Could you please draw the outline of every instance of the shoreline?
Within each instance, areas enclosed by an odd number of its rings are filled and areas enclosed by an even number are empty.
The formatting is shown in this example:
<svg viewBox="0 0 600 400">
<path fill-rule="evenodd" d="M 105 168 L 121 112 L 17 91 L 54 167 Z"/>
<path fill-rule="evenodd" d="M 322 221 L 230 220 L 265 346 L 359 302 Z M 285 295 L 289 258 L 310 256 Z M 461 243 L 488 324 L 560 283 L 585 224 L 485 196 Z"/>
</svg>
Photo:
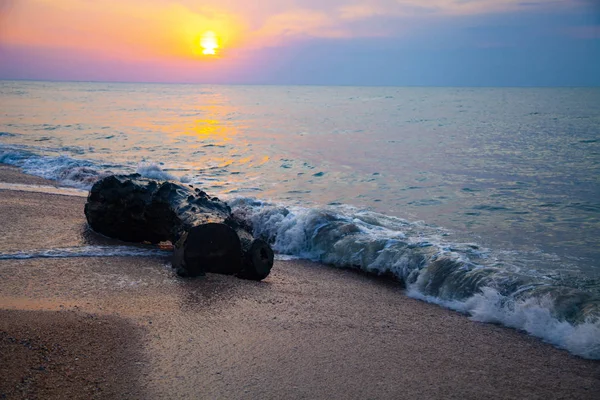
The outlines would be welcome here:
<svg viewBox="0 0 600 400">
<path fill-rule="evenodd" d="M 19 331 L 38 332 L 35 337 L 64 340 L 63 347 L 71 344 L 65 339 L 67 332 L 77 339 L 85 338 L 82 321 L 101 319 L 108 328 L 99 333 L 98 358 L 80 369 L 93 372 L 93 363 L 118 375 L 132 374 L 130 382 L 110 381 L 100 398 L 115 398 L 107 393 L 127 394 L 127 398 L 368 398 L 565 398 L 596 398 L 600 393 L 600 362 L 579 358 L 511 328 L 474 322 L 459 313 L 407 297 L 400 285 L 348 270 L 341 270 L 305 261 L 276 261 L 271 275 L 263 282 L 251 282 L 209 273 L 204 279 L 180 279 L 167 266 L 167 258 L 113 257 L 67 258 L 0 261 L 0 334 L 15 336 Z M 0 189 L 0 211 L 7 221 L 1 228 L 1 252 L 118 243 L 86 231 L 83 209 L 84 198 Z M 19 398 L 18 384 L 40 357 L 40 350 L 27 350 L 36 353 L 31 357 L 15 357 L 6 364 L 13 383 L 0 383 L 0 393 L 16 393 L 7 398 Z M 49 398 L 65 396 L 67 387 L 83 389 L 84 378 L 65 384 L 58 375 L 30 384 L 40 393 L 50 393 Z M 55 185 L 56 183 L 22 174 L 14 167 L 0 165 L 0 182 Z M 127 349 L 116 362 L 109 349 Z M 82 351 L 91 357 L 94 350 L 83 346 Z M 43 313 L 44 317 L 30 318 L 31 313 Z"/>
</svg>

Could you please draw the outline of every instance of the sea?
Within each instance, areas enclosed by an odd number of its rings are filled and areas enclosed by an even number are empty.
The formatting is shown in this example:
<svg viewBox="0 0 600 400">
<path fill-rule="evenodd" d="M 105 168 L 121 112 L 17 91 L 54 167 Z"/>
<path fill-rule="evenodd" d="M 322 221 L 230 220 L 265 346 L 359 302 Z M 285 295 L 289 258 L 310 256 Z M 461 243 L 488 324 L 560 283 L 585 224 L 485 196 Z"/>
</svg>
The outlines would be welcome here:
<svg viewBox="0 0 600 400">
<path fill-rule="evenodd" d="M 600 359 L 600 88 L 484 88 L 270 86 L 233 86 L 172 84 L 0 81 L 0 162 L 17 166 L 25 173 L 51 179 L 84 195 L 97 179 L 116 173 L 137 173 L 152 179 L 169 179 L 196 186 L 228 202 L 236 215 L 246 220 L 258 235 L 271 243 L 279 259 L 308 259 L 339 268 L 351 268 L 402 282 L 407 295 L 464 313 L 474 320 L 504 325 L 523 331 L 584 358 Z M 63 250 L 41 249 L 30 254 L 0 254 L 0 259 L 10 258 L 121 255 L 139 256 L 142 250 L 119 246 Z"/>
</svg>

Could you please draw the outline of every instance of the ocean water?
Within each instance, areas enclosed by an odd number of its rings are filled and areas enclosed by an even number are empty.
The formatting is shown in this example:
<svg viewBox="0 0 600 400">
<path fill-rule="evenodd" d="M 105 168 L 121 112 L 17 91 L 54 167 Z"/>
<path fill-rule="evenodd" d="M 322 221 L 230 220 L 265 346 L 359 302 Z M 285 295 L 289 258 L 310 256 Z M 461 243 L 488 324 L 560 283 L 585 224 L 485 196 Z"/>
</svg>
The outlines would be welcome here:
<svg viewBox="0 0 600 400">
<path fill-rule="evenodd" d="M 196 185 L 230 202 L 235 213 L 252 223 L 256 234 L 268 239 L 280 256 L 306 258 L 345 268 L 355 268 L 403 281 L 409 295 L 463 312 L 476 320 L 503 324 L 529 333 L 583 357 L 600 359 L 600 88 L 443 88 L 228 86 L 137 84 L 22 82 L 0 81 L 0 162 L 20 166 L 24 172 L 60 181 L 63 185 L 86 189 L 105 174 L 138 172 L 150 178 L 175 180 Z M 85 256 L 86 249 L 64 249 L 51 252 L 41 249 L 36 254 L 0 254 L 1 258 Z M 138 255 L 146 249 L 92 249 L 90 255 Z"/>
</svg>

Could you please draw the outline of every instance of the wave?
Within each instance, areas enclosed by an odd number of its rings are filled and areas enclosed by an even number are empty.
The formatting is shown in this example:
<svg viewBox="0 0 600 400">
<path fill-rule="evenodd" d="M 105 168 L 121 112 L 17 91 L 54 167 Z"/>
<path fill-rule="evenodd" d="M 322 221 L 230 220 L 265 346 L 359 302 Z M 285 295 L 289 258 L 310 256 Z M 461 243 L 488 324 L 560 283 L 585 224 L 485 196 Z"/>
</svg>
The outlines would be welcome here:
<svg viewBox="0 0 600 400">
<path fill-rule="evenodd" d="M 179 181 L 180 179 L 177 177 L 162 170 L 158 164 L 154 163 L 140 163 L 137 168 L 136 172 L 142 176 L 150 179 Z"/>
<path fill-rule="evenodd" d="M 570 322 L 557 316 L 556 312 L 558 307 L 556 295 L 551 294 L 535 297 L 526 297 L 518 299 L 513 296 L 503 296 L 496 290 L 490 287 L 483 287 L 480 292 L 462 301 L 452 300 L 445 300 L 435 297 L 426 295 L 413 288 L 409 288 L 408 295 L 414 298 L 446 307 L 469 315 L 472 320 L 482 322 L 498 324 L 524 331 L 532 335 L 543 339 L 547 342 L 567 350 L 584 358 L 595 359 L 600 359 L 600 325 L 597 319 L 590 317 L 578 323 Z M 596 306 L 599 304 L 596 299 Z"/>
<path fill-rule="evenodd" d="M 521 330 L 585 358 L 600 359 L 600 296 L 596 293 L 568 286 L 562 282 L 520 267 L 496 262 L 491 251 L 472 243 L 454 243 L 446 241 L 447 235 L 443 229 L 346 206 L 319 209 L 315 208 L 291 207 L 245 198 L 238 198 L 230 202 L 234 214 L 251 225 L 255 234 L 270 242 L 278 253 L 312 260 L 343 268 L 354 268 L 374 274 L 390 276 L 404 283 L 410 296 L 466 313 L 474 320 L 497 323 Z"/>
<path fill-rule="evenodd" d="M 0 146 L 0 162 L 3 163 L 20 167 L 25 173 L 51 180 L 55 180 L 65 185 L 85 189 L 89 189 L 97 180 L 111 173 L 106 171 L 91 161 L 83 159 L 76 159 L 66 155 L 52 156 L 39 155 L 34 151 L 24 146 Z"/>
<path fill-rule="evenodd" d="M 91 160 L 76 158 L 64 154 L 54 155 L 43 155 L 39 153 L 48 152 L 58 153 L 67 152 L 83 154 L 82 149 L 62 148 L 58 149 L 52 148 L 44 148 L 16 145 L 8 145 L 0 144 L 0 163 L 18 166 L 24 173 L 56 181 L 63 185 L 88 190 L 97 180 L 114 173 L 131 173 L 135 171 L 144 177 L 152 179 L 187 182 L 192 178 L 185 176 L 180 178 L 165 171 L 156 163 L 143 162 L 138 164 L 136 168 L 120 165 L 102 164 Z"/>
</svg>

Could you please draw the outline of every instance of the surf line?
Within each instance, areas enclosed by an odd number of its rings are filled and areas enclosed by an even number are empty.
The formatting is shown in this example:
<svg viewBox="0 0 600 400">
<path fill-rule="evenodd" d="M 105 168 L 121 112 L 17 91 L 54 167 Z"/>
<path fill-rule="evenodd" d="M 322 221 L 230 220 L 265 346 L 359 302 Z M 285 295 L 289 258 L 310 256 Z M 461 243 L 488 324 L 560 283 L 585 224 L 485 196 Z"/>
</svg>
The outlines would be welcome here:
<svg viewBox="0 0 600 400">
<path fill-rule="evenodd" d="M 0 260 L 6 260 L 13 259 L 18 260 L 40 258 L 62 258 L 85 257 L 164 257 L 171 256 L 172 252 L 163 250 L 156 248 L 146 248 L 130 246 L 83 246 L 79 247 L 60 248 L 26 251 L 22 251 L 11 253 L 4 253 L 0 252 Z"/>
<path fill-rule="evenodd" d="M 11 253 L 6 253 L 0 252 L 0 260 L 19 259 L 48 258 L 64 258 L 87 257 L 152 257 L 156 256 L 161 257 L 168 257 L 172 256 L 172 251 L 158 248 L 143 248 L 131 246 L 83 246 L 81 247 L 57 248 L 40 250 L 22 251 Z M 301 259 L 302 257 L 282 254 L 276 254 L 275 259 L 279 261 L 288 261 Z"/>
</svg>

